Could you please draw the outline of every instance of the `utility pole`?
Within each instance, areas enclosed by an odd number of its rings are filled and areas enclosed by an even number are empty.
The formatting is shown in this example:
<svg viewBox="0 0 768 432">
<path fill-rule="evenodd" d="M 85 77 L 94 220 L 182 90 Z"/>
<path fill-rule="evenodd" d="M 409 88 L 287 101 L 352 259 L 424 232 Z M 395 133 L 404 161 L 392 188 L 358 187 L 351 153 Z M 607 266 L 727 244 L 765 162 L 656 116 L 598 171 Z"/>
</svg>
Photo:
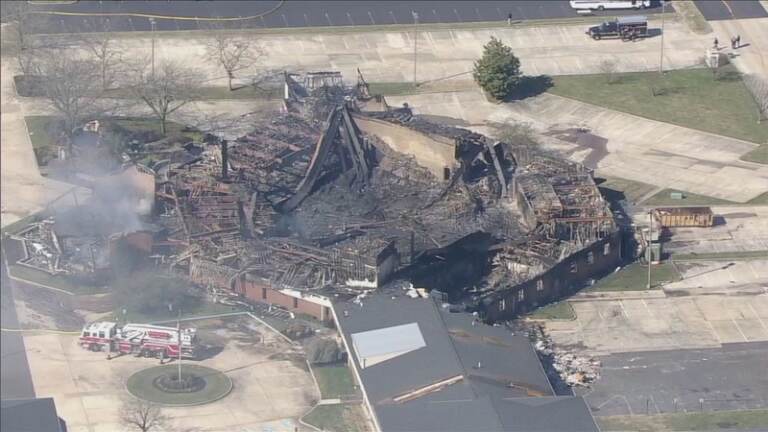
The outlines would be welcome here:
<svg viewBox="0 0 768 432">
<path fill-rule="evenodd" d="M 412 11 L 414 22 L 414 41 L 413 64 L 413 81 L 414 87 L 418 85 L 417 82 L 417 51 L 418 29 L 418 21 L 419 17 L 417 12 Z"/>
<path fill-rule="evenodd" d="M 151 69 L 152 77 L 154 80 L 155 74 L 155 24 L 156 22 L 154 18 L 150 17 L 149 19 L 151 26 Z"/>
<path fill-rule="evenodd" d="M 647 289 L 650 290 L 651 288 L 651 278 L 652 256 L 652 232 L 653 226 L 652 216 L 653 210 L 649 208 L 649 236 L 647 244 L 648 253 L 647 254 L 648 277 L 647 282 Z"/>
<path fill-rule="evenodd" d="M 663 61 L 664 51 L 665 19 L 666 0 L 661 0 L 662 8 L 661 16 L 662 18 L 661 29 L 660 54 L 659 73 L 663 75 Z"/>
</svg>

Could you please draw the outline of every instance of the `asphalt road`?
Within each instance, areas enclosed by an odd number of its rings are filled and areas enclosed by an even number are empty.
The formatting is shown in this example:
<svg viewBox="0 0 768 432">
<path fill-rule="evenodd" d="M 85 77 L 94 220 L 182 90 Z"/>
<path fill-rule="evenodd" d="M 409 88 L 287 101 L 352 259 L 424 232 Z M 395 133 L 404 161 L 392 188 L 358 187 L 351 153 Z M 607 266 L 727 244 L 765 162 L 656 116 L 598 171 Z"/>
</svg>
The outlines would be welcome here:
<svg viewBox="0 0 768 432">
<path fill-rule="evenodd" d="M 0 335 L 0 399 L 10 399 L 31 398 L 35 397 L 34 389 L 26 355 L 23 339 L 20 333 L 2 331 Z M 14 302 L 11 283 L 5 263 L 5 251 L 0 251 L 2 262 L 0 266 L 0 306 L 2 310 L 0 317 L 0 322 L 3 328 L 19 328 Z"/>
<path fill-rule="evenodd" d="M 768 17 L 768 13 L 763 7 L 758 0 L 746 0 L 730 1 L 716 0 L 696 0 L 694 3 L 707 20 L 723 20 Z"/>
<path fill-rule="evenodd" d="M 690 412 L 705 411 L 765 408 L 768 404 L 768 342 L 754 342 L 750 343 L 725 344 L 720 348 L 693 350 L 679 350 L 615 354 L 601 358 L 603 365 L 600 379 L 586 392 L 578 392 L 586 398 L 595 416 L 669 413 L 686 411 Z"/>
<path fill-rule="evenodd" d="M 192 30 L 205 27 L 207 22 L 194 20 L 194 17 L 237 17 L 266 15 L 244 21 L 224 23 L 229 27 L 286 28 L 309 27 L 411 24 L 415 21 L 412 12 L 416 12 L 420 23 L 450 23 L 492 21 L 506 21 L 509 14 L 516 20 L 547 19 L 574 17 L 579 15 L 569 5 L 568 0 L 468 1 L 300 1 L 288 0 L 282 3 L 276 0 L 262 1 L 81 1 L 71 5 L 35 5 L 33 9 L 73 13 L 116 13 L 147 14 L 184 17 L 193 19 L 156 19 L 156 30 Z M 44 33 L 100 31 L 102 18 L 57 15 L 50 18 L 51 22 L 40 30 Z M 114 16 L 109 18 L 111 29 L 115 31 L 151 31 L 150 17 L 132 16 Z M 660 2 L 641 12 L 630 10 L 596 12 L 597 15 L 651 14 L 661 12 Z"/>
</svg>

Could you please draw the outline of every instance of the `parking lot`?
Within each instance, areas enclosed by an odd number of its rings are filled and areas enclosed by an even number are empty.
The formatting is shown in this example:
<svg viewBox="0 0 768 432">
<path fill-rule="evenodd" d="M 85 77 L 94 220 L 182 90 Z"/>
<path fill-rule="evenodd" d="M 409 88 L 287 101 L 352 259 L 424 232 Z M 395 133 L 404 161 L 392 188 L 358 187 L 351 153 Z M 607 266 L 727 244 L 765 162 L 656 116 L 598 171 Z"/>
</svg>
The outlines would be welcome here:
<svg viewBox="0 0 768 432">
<path fill-rule="evenodd" d="M 247 317 L 195 321 L 203 341 L 213 347 L 204 358 L 196 363 L 223 371 L 233 380 L 234 388 L 229 395 L 211 404 L 194 407 L 164 408 L 163 412 L 169 417 L 173 430 L 218 431 L 225 430 L 234 431 L 267 430 L 293 432 L 298 423 L 296 419 L 308 411 L 318 398 L 313 380 L 298 350 L 264 326 Z M 54 397 L 59 415 L 66 420 L 68 432 L 91 431 L 113 431 L 126 429 L 120 423 L 121 400 L 128 395 L 124 387 L 127 377 L 135 371 L 157 365 L 159 360 L 122 356 L 108 361 L 105 354 L 87 351 L 79 348 L 76 335 L 37 334 L 24 336 L 36 397 Z"/>
<path fill-rule="evenodd" d="M 768 341 L 768 294 L 738 296 L 734 295 L 719 295 L 667 297 L 659 290 L 647 295 L 638 294 L 636 298 L 604 300 L 570 301 L 577 317 L 574 321 L 551 321 L 546 324 L 554 342 L 566 346 L 580 346 L 586 352 L 601 355 L 626 352 L 686 348 L 718 347 L 722 344 L 761 341 Z"/>
<path fill-rule="evenodd" d="M 674 254 L 699 254 L 731 252 L 760 251 L 768 251 L 768 207 L 724 207 L 716 206 L 711 209 L 717 217 L 715 226 L 706 228 L 675 228 L 670 230 L 671 234 L 670 241 L 664 245 L 667 252 Z"/>
<path fill-rule="evenodd" d="M 616 354 L 601 358 L 603 365 L 600 378 L 589 390 L 578 392 L 584 394 L 595 416 L 652 414 L 765 408 L 768 401 L 768 343 L 738 343 L 710 349 L 678 350 Z"/>
<path fill-rule="evenodd" d="M 133 16 L 110 16 L 110 25 L 113 30 L 124 31 L 147 31 L 151 29 L 149 18 L 140 15 L 176 16 L 184 18 L 255 17 L 244 21 L 227 23 L 238 27 L 275 28 L 409 24 L 414 22 L 413 12 L 417 12 L 419 23 L 452 23 L 506 21 L 510 13 L 513 20 L 550 19 L 576 17 L 577 13 L 566 0 L 552 0 L 544 2 L 535 0 L 501 1 L 399 1 L 373 2 L 323 1 L 269 1 L 198 1 L 148 2 L 114 1 L 109 2 L 81 1 L 71 4 L 36 5 L 35 9 L 72 13 L 105 14 L 138 14 Z M 92 18 L 81 16 L 56 16 L 44 32 L 68 32 L 75 28 L 89 27 Z M 193 30 L 205 26 L 205 22 L 192 19 L 156 19 L 157 30 Z M 598 15 L 637 14 L 634 10 L 594 12 Z M 657 1 L 651 7 L 646 9 L 642 13 L 651 14 L 657 13 L 662 9 Z"/>
</svg>

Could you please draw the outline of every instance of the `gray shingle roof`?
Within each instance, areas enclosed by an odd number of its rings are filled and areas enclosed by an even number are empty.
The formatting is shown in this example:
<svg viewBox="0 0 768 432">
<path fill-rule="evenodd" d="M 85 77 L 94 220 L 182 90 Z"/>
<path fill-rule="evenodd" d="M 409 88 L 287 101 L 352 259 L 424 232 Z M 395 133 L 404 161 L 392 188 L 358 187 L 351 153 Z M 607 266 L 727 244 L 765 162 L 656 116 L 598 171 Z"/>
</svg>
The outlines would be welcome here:
<svg viewBox="0 0 768 432">
<path fill-rule="evenodd" d="M 581 397 L 556 397 L 536 354 L 527 338 L 513 335 L 504 327 L 493 327 L 478 323 L 473 324 L 474 318 L 467 313 L 452 313 L 433 299 L 411 299 L 395 289 L 378 292 L 363 299 L 362 306 L 348 302 L 336 302 L 334 306 L 340 330 L 350 350 L 355 350 L 351 334 L 412 323 L 418 324 L 426 346 L 362 369 L 355 353 L 350 353 L 350 358 L 359 373 L 365 392 L 383 432 L 473 431 L 599 431 L 588 408 Z M 453 377 L 462 377 L 458 381 L 430 392 L 414 395 L 410 393 Z M 406 394 L 414 396 L 398 403 L 393 399 Z"/>
<path fill-rule="evenodd" d="M 4 400 L 0 401 L 0 431 L 5 432 L 61 432 L 62 430 L 55 406 L 53 398 L 39 398 L 35 399 L 24 399 Z"/>
</svg>

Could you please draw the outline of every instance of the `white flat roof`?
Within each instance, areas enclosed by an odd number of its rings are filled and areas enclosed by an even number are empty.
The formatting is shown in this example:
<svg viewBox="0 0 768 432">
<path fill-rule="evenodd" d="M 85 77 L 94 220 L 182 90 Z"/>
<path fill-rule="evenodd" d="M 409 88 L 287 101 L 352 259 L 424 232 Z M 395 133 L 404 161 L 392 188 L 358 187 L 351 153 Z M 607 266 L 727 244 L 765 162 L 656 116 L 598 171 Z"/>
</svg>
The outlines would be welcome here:
<svg viewBox="0 0 768 432">
<path fill-rule="evenodd" d="M 351 335 L 355 351 L 358 361 L 362 368 L 368 367 L 381 362 L 418 349 L 426 346 L 425 342 L 418 324 L 416 322 L 407 324 L 356 333 Z"/>
</svg>

